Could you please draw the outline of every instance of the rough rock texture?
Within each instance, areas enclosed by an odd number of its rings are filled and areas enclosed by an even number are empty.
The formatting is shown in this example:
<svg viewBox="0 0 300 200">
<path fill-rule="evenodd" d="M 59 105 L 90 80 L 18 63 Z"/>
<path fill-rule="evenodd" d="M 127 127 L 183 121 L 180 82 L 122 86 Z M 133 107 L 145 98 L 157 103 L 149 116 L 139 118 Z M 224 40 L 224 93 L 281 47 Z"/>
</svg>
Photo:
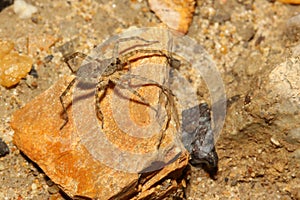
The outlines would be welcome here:
<svg viewBox="0 0 300 200">
<path fill-rule="evenodd" d="M 78 145 L 76 140 L 72 140 L 72 120 L 67 124 L 64 130 L 60 133 L 59 128 L 63 122 L 60 116 L 61 110 L 61 106 L 58 98 L 67 81 L 60 81 L 45 93 L 37 98 L 20 110 L 15 113 L 13 118 L 12 125 L 15 131 L 14 140 L 15 144 L 30 158 L 38 164 L 53 181 L 61 186 L 64 191 L 71 195 L 80 195 L 90 197 L 103 197 L 112 195 L 121 191 L 126 185 L 130 185 L 138 180 L 138 176 L 133 174 L 126 176 L 125 173 L 112 171 L 108 168 L 97 162 L 87 155 L 89 154 L 82 145 Z M 117 172 L 119 178 L 123 180 L 115 186 L 115 182 L 112 180 L 108 181 L 108 177 L 114 177 Z M 107 188 L 96 187 L 100 184 Z M 70 78 L 65 80 L 70 82 Z M 98 188 L 102 191 L 96 191 Z"/>
<path fill-rule="evenodd" d="M 242 114 L 239 120 L 234 123 L 239 124 L 237 131 L 246 131 L 246 132 L 255 130 L 258 132 L 262 133 L 267 130 L 272 132 L 273 137 L 278 137 L 281 139 L 285 139 L 286 135 L 291 131 L 299 128 L 300 114 L 299 116 L 300 102 L 299 98 L 300 84 L 299 80 L 300 72 L 300 65 L 299 58 L 290 58 L 286 61 L 274 67 L 273 71 L 264 71 L 261 77 L 255 81 L 257 89 L 248 92 L 248 93 L 244 98 L 244 104 L 243 108 L 246 115 Z"/>
<path fill-rule="evenodd" d="M 185 34 L 188 32 L 189 24 L 190 26 L 193 16 L 193 15 L 195 8 L 195 4 L 196 4 L 194 0 L 187 0 L 189 1 L 183 0 L 149 0 L 149 4 L 152 11 L 154 11 L 156 15 L 160 18 L 160 20 L 170 28 L 178 31 Z"/>
<path fill-rule="evenodd" d="M 59 97 L 64 89 L 72 79 L 74 77 L 67 77 L 58 82 L 48 90 L 29 103 L 23 108 L 14 113 L 11 125 L 15 131 L 14 138 L 14 142 L 18 148 L 41 167 L 44 171 L 53 181 L 59 185 L 62 190 L 72 197 L 80 196 L 84 197 L 104 199 L 115 198 L 127 199 L 136 195 L 135 199 L 142 199 L 151 197 L 162 197 L 166 196 L 177 189 L 181 183 L 176 180 L 180 176 L 182 171 L 188 162 L 188 154 L 183 150 L 175 162 L 168 165 L 161 170 L 149 174 L 143 179 L 139 180 L 139 174 L 122 171 L 111 168 L 97 160 L 93 155 L 89 153 L 86 147 L 81 140 L 85 133 L 78 132 L 78 127 L 74 123 L 74 113 L 72 114 L 73 106 L 68 107 L 68 115 L 70 120 L 60 132 L 60 128 L 64 121 L 61 116 L 62 110 Z M 147 139 L 143 144 L 140 138 L 127 136 L 118 128 L 118 124 L 114 120 L 111 105 L 113 92 L 110 88 L 101 102 L 100 106 L 104 116 L 104 132 L 109 140 L 122 149 L 144 153 L 152 150 L 157 144 L 157 135 Z M 145 105 L 135 105 L 138 103 L 131 103 L 132 119 L 138 123 L 143 124 L 148 123 Z M 161 142 L 161 146 L 168 144 L 173 138 L 172 132 L 176 132 L 174 122 L 171 122 L 166 131 L 166 135 Z M 141 93 L 150 93 L 149 96 L 155 99 L 160 88 L 151 87 L 141 90 Z M 165 187 L 157 189 L 157 185 L 161 180 Z M 139 109 L 143 110 L 141 117 L 136 117 Z M 91 129 L 93 125 L 87 124 Z M 84 116 L 85 112 L 80 114 Z"/>
</svg>

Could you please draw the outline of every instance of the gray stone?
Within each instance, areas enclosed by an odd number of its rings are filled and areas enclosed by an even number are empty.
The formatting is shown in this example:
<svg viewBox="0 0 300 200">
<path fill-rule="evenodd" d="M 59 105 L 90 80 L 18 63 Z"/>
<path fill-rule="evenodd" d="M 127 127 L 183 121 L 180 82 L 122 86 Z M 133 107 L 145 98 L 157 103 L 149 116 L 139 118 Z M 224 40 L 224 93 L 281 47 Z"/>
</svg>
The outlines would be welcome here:
<svg viewBox="0 0 300 200">
<path fill-rule="evenodd" d="M 182 131 L 183 129 L 182 137 L 182 141 L 186 149 L 190 152 L 191 156 L 190 163 L 195 166 L 200 166 L 200 167 L 204 164 L 204 168 L 208 170 L 212 175 L 217 171 L 218 160 L 218 156 L 215 150 L 214 143 L 214 136 L 213 132 L 211 128 L 211 123 L 210 110 L 206 102 L 186 110 L 182 111 Z"/>
<path fill-rule="evenodd" d="M 252 23 L 248 23 L 248 24 L 243 21 L 239 22 L 238 21 L 235 25 L 237 30 L 237 32 L 243 41 L 249 41 L 254 37 L 255 31 L 254 27 Z"/>
<path fill-rule="evenodd" d="M 286 137 L 286 139 L 289 143 L 293 144 L 298 143 L 300 143 L 300 127 L 296 127 L 298 128 L 295 128 L 289 131 Z"/>
</svg>

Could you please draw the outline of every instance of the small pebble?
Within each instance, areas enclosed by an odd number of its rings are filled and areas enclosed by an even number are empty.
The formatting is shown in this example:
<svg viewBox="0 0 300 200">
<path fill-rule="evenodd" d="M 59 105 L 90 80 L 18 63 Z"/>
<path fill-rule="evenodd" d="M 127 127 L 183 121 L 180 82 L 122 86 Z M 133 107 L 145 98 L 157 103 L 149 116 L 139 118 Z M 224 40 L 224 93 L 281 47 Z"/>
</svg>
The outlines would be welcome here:
<svg viewBox="0 0 300 200">
<path fill-rule="evenodd" d="M 224 180 L 226 183 L 230 180 L 229 179 L 228 177 L 225 177 Z"/>
<path fill-rule="evenodd" d="M 38 78 L 38 74 L 35 68 L 36 67 L 32 67 L 31 71 L 30 69 L 29 75 L 33 76 L 34 78 Z"/>
<path fill-rule="evenodd" d="M 50 187 L 54 185 L 54 182 L 50 179 L 46 181 L 46 184 Z"/>
<path fill-rule="evenodd" d="M 235 23 L 235 24 L 237 31 L 238 35 L 240 36 L 242 41 L 250 41 L 254 36 L 256 32 L 253 25 L 250 23 L 248 23 L 248 24 L 243 21 L 239 22 Z"/>
<path fill-rule="evenodd" d="M 184 180 L 183 178 L 181 182 L 183 187 L 186 188 L 187 186 L 185 179 Z"/>
<path fill-rule="evenodd" d="M 0 157 L 2 157 L 9 153 L 9 149 L 6 143 L 2 141 L 1 137 L 0 139 Z"/>
<path fill-rule="evenodd" d="M 233 179 L 230 185 L 232 186 L 236 186 L 238 182 L 236 179 Z"/>
<path fill-rule="evenodd" d="M 13 7 L 14 12 L 22 19 L 29 18 L 33 15 L 31 14 L 33 14 L 37 12 L 37 8 L 34 6 L 27 3 L 23 0 L 15 0 Z"/>
<path fill-rule="evenodd" d="M 4 163 L 0 163 L 0 171 L 3 171 L 5 168 L 6 167 L 2 164 Z"/>
<path fill-rule="evenodd" d="M 59 192 L 59 190 L 58 186 L 54 184 L 55 185 L 53 185 L 50 187 L 48 187 L 48 192 L 51 194 L 55 194 Z"/>
<path fill-rule="evenodd" d="M 51 62 L 51 60 L 52 60 L 54 56 L 53 55 L 49 55 L 44 58 L 44 62 L 47 63 Z"/>
<path fill-rule="evenodd" d="M 0 40 L 0 83 L 2 86 L 9 87 L 16 85 L 20 80 L 26 76 L 31 69 L 33 62 L 32 58 L 26 55 L 21 55 L 13 50 L 14 46 L 14 43 Z"/>
<path fill-rule="evenodd" d="M 271 143 L 277 147 L 281 147 L 282 146 L 278 140 L 273 137 L 272 136 L 270 140 L 271 142 Z"/>
<path fill-rule="evenodd" d="M 37 186 L 34 182 L 31 186 L 32 191 L 33 190 L 37 190 Z"/>
<path fill-rule="evenodd" d="M 258 153 L 261 154 L 263 150 L 262 149 L 258 149 Z"/>
</svg>

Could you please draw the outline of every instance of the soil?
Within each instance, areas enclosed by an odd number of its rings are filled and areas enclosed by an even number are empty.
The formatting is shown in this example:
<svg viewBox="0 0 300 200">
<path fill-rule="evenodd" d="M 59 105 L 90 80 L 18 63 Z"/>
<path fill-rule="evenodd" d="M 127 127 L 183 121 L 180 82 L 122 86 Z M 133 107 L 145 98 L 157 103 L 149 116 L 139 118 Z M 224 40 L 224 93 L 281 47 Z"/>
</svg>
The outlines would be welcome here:
<svg viewBox="0 0 300 200">
<path fill-rule="evenodd" d="M 186 190 L 186 199 L 300 199 L 300 155 L 299 112 L 294 112 L 295 116 L 279 112 L 283 105 L 277 102 L 278 109 L 274 111 L 275 103 L 271 100 L 277 93 L 267 92 L 273 86 L 268 77 L 278 65 L 297 57 L 299 61 L 300 29 L 300 21 L 293 24 L 288 20 L 292 17 L 300 14 L 300 6 L 262 0 L 249 0 L 245 1 L 223 0 L 215 1 L 198 1 L 191 26 L 187 35 L 203 46 L 212 57 L 222 75 L 229 103 L 225 125 L 215 147 L 219 156 L 219 171 L 214 181 L 203 169 L 191 167 Z M 69 70 L 62 60 L 63 55 L 73 51 L 90 52 L 94 46 L 132 26 L 141 27 L 158 26 L 161 22 L 150 9 L 146 1 L 107 1 L 77 0 L 72 1 L 26 0 L 38 8 L 38 12 L 27 19 L 20 19 L 14 12 L 11 5 L 0 12 L 0 39 L 14 41 L 16 51 L 30 55 L 35 61 L 33 69 L 19 84 L 11 88 L 0 87 L 0 108 L 1 112 L 0 125 L 0 138 L 9 145 L 10 153 L 0 159 L 0 199 L 68 199 L 42 171 L 14 146 L 12 139 L 14 133 L 9 124 L 12 113 L 41 93 L 66 74 L 70 74 Z M 292 66 L 299 68 L 300 62 L 295 61 Z M 295 105 L 299 110 L 299 92 Z M 264 97 L 265 91 L 269 96 Z"/>
</svg>

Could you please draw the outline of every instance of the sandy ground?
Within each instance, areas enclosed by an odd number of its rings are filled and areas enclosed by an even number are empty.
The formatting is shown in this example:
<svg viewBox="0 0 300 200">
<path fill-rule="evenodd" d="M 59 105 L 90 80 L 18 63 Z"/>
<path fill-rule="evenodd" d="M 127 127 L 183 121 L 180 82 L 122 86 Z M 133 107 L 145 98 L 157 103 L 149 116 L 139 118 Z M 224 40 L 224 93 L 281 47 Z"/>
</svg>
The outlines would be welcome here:
<svg viewBox="0 0 300 200">
<path fill-rule="evenodd" d="M 264 85 L 264 79 L 276 66 L 292 57 L 292 49 L 299 44 L 299 36 L 297 30 L 286 28 L 287 20 L 300 13 L 300 6 L 282 4 L 277 2 L 261 0 L 237 1 L 206 1 L 197 1 L 196 11 L 188 35 L 200 43 L 212 56 L 222 74 L 227 96 L 233 97 L 228 112 L 224 128 L 216 146 L 219 157 L 219 171 L 215 180 L 210 179 L 208 175 L 201 169 L 192 168 L 186 191 L 186 199 L 300 199 L 300 153 L 299 134 L 288 141 L 284 126 L 295 123 L 292 118 L 288 118 L 275 126 L 271 117 L 266 116 L 263 121 L 256 113 L 254 107 L 244 107 L 253 101 L 260 104 L 257 82 L 261 81 Z M 45 0 L 27 1 L 38 8 L 38 12 L 28 19 L 20 19 L 13 11 L 13 7 L 8 7 L 0 12 L 0 39 L 14 41 L 17 50 L 33 57 L 35 61 L 34 67 L 38 75 L 37 79 L 32 73 L 11 89 L 0 86 L 0 108 L 1 112 L 0 125 L 0 137 L 9 145 L 10 153 L 4 157 L 0 158 L 0 199 L 67 199 L 37 166 L 28 159 L 12 144 L 13 131 L 9 125 L 11 114 L 48 88 L 65 74 L 70 74 L 68 68 L 62 61 L 62 54 L 66 51 L 74 50 L 88 53 L 95 45 L 100 44 L 103 40 L 132 26 L 142 27 L 157 26 L 160 22 L 145 1 L 93 1 L 89 0 L 79 1 L 53 1 Z M 65 49 L 60 47 L 68 41 L 72 41 L 73 47 Z M 50 55 L 54 57 L 49 61 Z"/>
</svg>

